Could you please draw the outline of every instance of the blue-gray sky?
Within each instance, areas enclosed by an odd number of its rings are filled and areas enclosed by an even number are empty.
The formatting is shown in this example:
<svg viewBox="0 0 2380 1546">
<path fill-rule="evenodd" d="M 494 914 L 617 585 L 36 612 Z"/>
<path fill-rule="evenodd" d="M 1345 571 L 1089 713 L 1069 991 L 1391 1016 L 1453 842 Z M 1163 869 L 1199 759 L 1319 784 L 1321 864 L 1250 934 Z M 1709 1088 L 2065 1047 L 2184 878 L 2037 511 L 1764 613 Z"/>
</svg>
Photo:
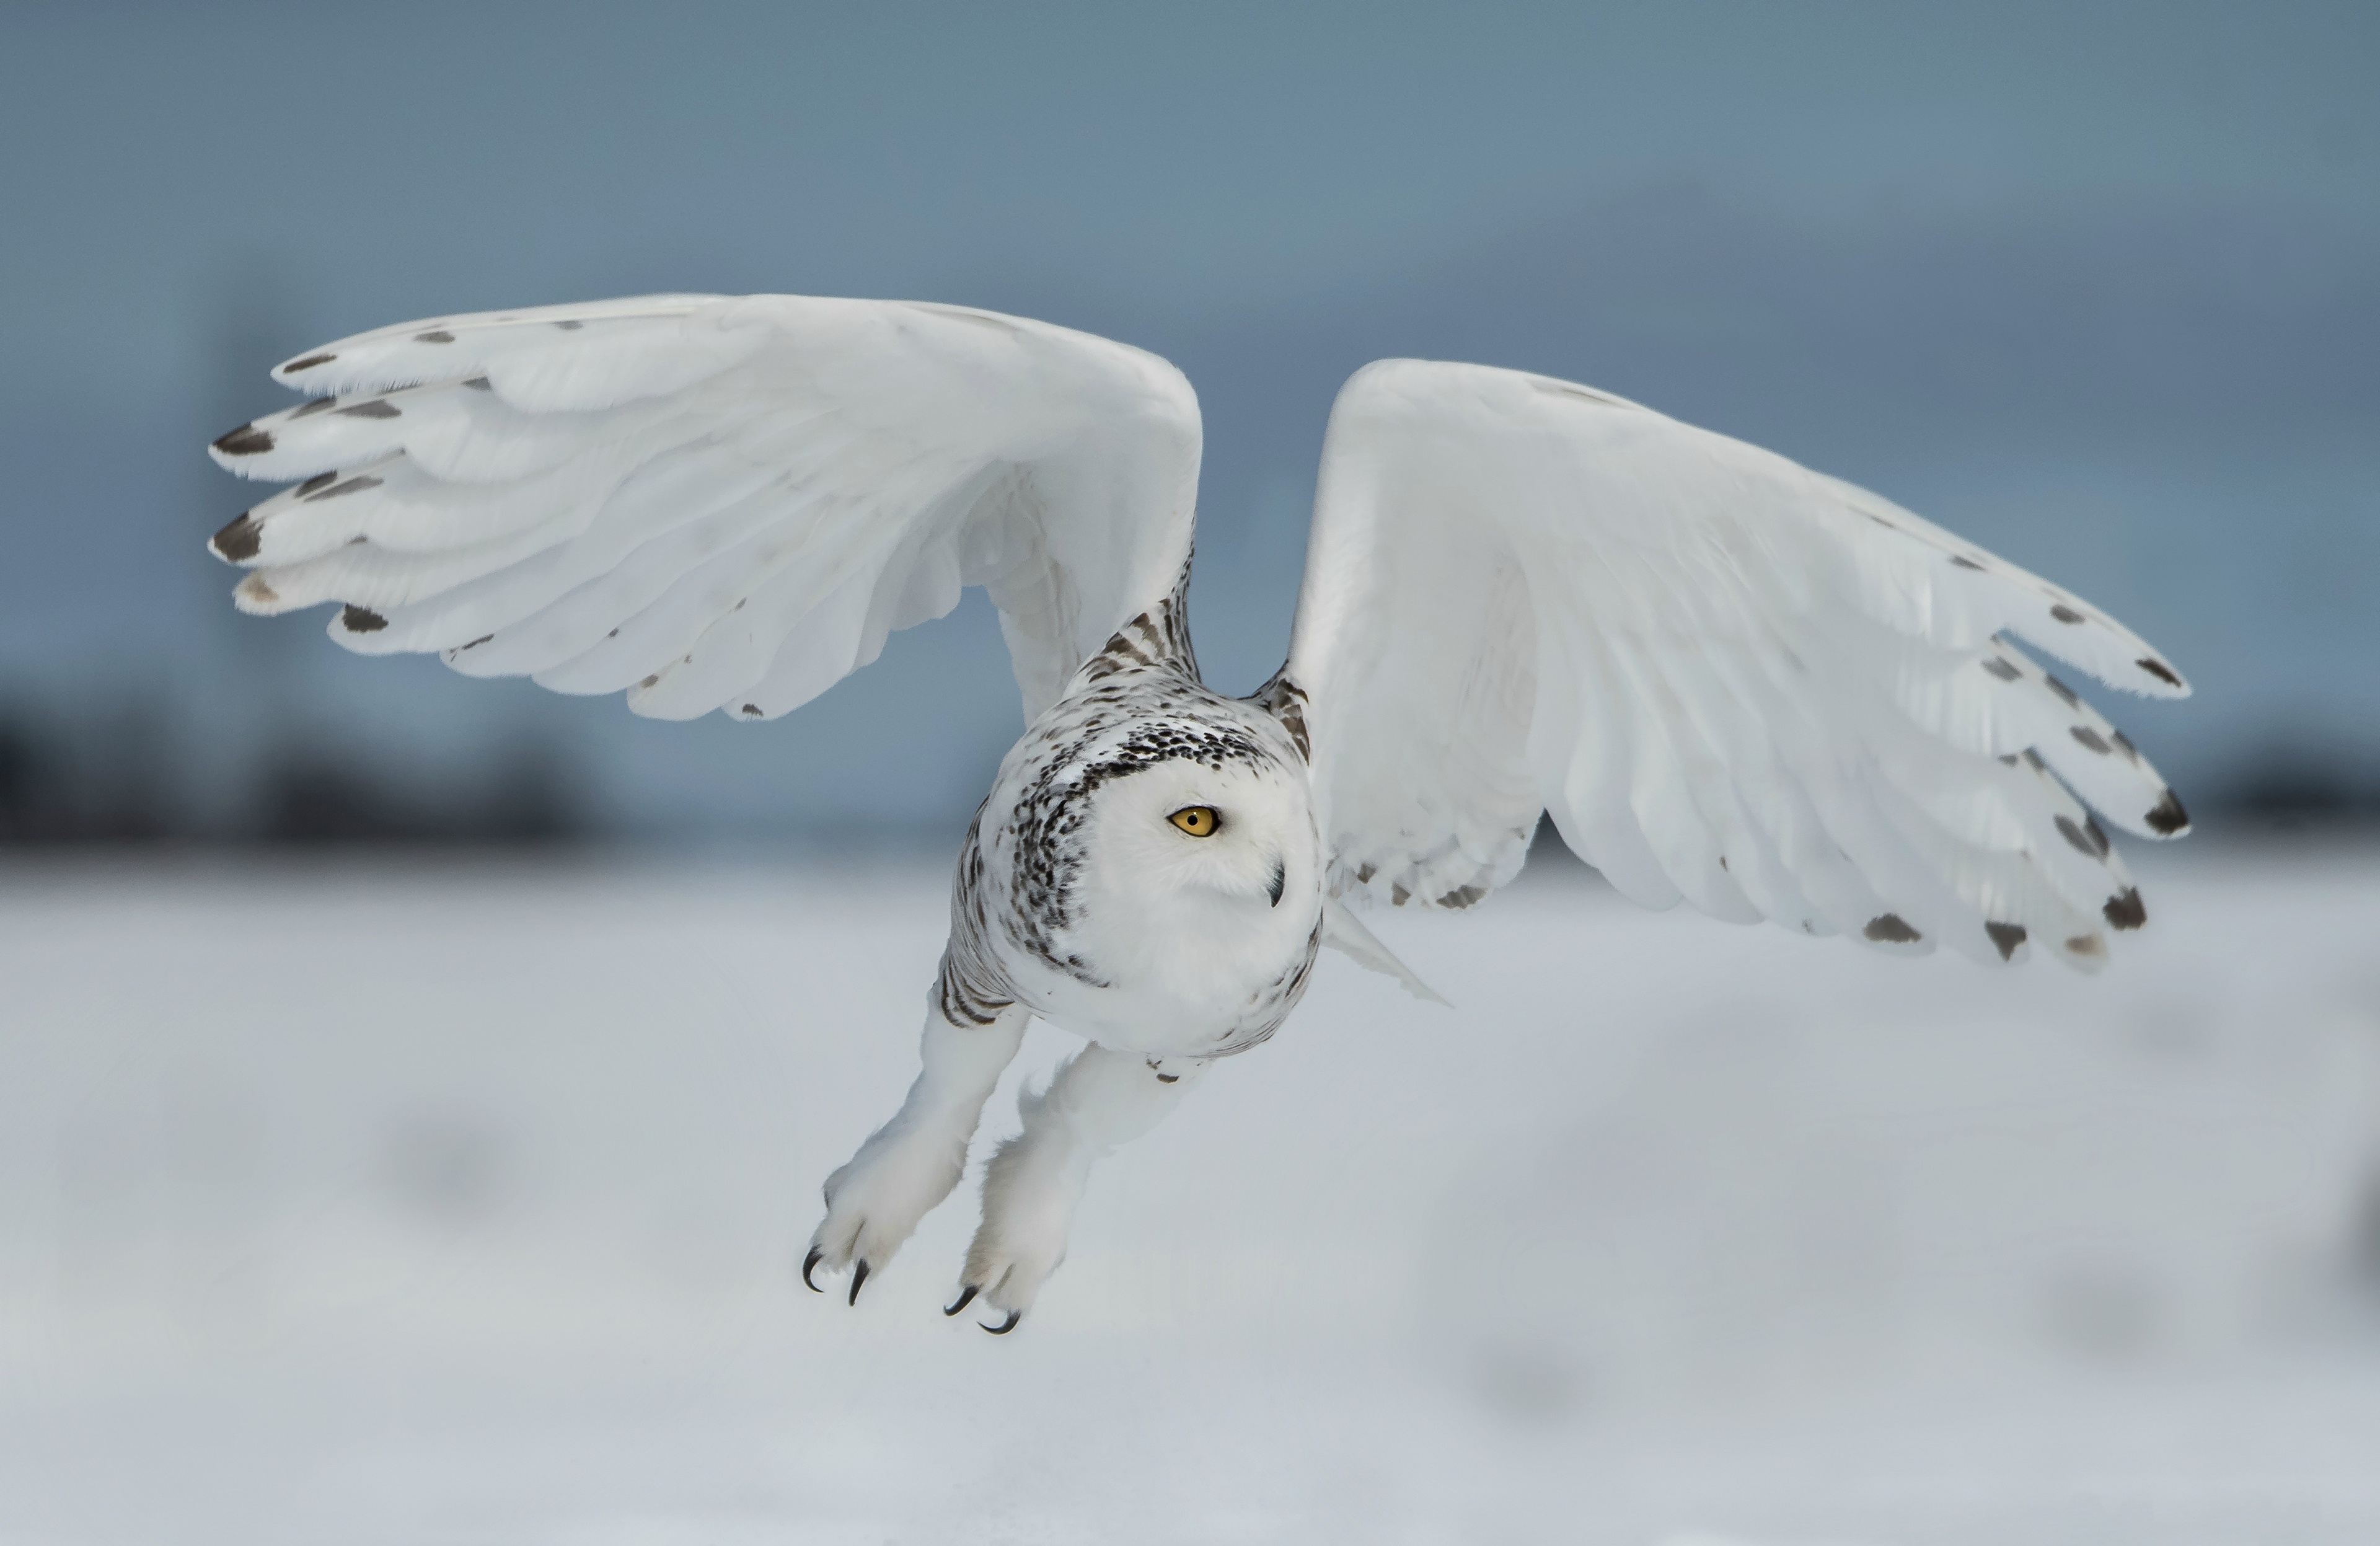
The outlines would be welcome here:
<svg viewBox="0 0 2380 1546">
<path fill-rule="evenodd" d="M 57 719 L 171 704 L 176 773 L 200 805 L 236 806 L 254 760 L 292 744 L 328 748 L 429 790 L 466 779 L 514 736 L 565 747 L 600 812 L 634 825 L 793 826 L 961 820 L 1019 722 L 984 607 L 901 638 L 868 679 L 772 726 L 643 724 L 618 706 L 341 655 L 307 621 L 237 619 L 201 542 L 249 493 L 206 466 L 202 441 L 278 398 L 262 371 L 312 342 L 419 315 L 672 288 L 942 298 L 1048 317 L 1166 353 L 1198 386 L 1209 429 L 1194 627 L 1211 678 L 1242 691 L 1276 664 L 1285 644 L 1320 429 L 1336 383 L 1366 359 L 1411 353 L 1516 365 L 1591 382 L 1868 484 L 2111 607 L 2192 672 L 2201 694 L 2180 709 L 2109 704 L 2184 785 L 2219 786 L 2282 744 L 2380 764 L 2380 9 L 2367 5 L 1427 6 L 16 6 L 0 8 L 0 430 L 11 560 L 0 573 L 0 712 Z"/>
</svg>

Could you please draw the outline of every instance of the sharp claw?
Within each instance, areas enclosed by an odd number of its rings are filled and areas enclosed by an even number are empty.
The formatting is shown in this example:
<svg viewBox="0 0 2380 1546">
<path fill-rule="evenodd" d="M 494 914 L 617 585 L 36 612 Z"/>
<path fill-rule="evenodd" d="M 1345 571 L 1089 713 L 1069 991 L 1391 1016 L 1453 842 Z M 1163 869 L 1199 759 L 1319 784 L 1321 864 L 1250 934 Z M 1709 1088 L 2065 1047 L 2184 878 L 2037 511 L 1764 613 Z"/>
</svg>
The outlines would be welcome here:
<svg viewBox="0 0 2380 1546">
<path fill-rule="evenodd" d="M 814 1246 L 808 1254 L 801 1269 L 802 1282 L 813 1292 L 823 1293 L 811 1279 L 811 1274 L 815 1267 L 822 1258 L 823 1253 L 822 1248 Z"/>
<path fill-rule="evenodd" d="M 997 1327 L 979 1323 L 985 1331 L 995 1335 L 1004 1335 L 1013 1331 L 1021 1320 L 1022 1310 L 1012 1310 L 1002 1323 Z"/>
<path fill-rule="evenodd" d="M 967 1284 L 954 1302 L 945 1309 L 943 1312 L 947 1317 L 953 1317 L 962 1311 L 978 1295 L 979 1286 L 973 1284 Z"/>
<path fill-rule="evenodd" d="M 847 1304 L 854 1307 L 869 1272 L 869 1263 L 864 1258 L 856 1263 Z"/>
</svg>

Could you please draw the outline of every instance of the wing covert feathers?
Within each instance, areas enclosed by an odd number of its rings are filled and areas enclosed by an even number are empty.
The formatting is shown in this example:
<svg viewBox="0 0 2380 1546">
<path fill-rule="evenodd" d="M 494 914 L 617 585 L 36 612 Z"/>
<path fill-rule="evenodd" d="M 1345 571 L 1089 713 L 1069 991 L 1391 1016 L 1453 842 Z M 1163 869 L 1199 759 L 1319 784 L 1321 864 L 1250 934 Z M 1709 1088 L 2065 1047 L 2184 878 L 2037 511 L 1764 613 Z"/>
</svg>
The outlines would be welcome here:
<svg viewBox="0 0 2380 1546">
<path fill-rule="evenodd" d="M 2135 747 L 2015 640 L 2143 697 L 2185 697 L 2188 685 L 2160 653 L 2089 603 L 1864 491 L 1588 387 L 1483 367 L 1395 359 L 1366 367 L 1343 389 L 1330 420 L 1294 639 L 1283 679 L 1301 693 L 1335 887 L 1401 906 L 1466 907 L 1517 871 L 1542 806 L 1572 849 L 1638 902 L 1852 937 L 1879 950 L 1923 955 L 1942 944 L 1989 965 L 2023 957 L 2035 943 L 2086 970 L 2106 959 L 2107 934 L 2142 926 L 2146 909 L 2099 821 L 2155 839 L 2188 830 L 2180 803 Z"/>
<path fill-rule="evenodd" d="M 211 550 L 249 572 L 234 593 L 243 611 L 269 614 L 334 602 L 331 636 L 358 652 L 436 651 L 467 675 L 527 675 L 566 693 L 625 692 L 636 712 L 676 719 L 716 710 L 763 720 L 789 712 L 877 656 L 889 632 L 949 612 L 966 584 L 986 586 L 999 608 L 1029 717 L 1120 625 L 1167 595 L 1188 554 L 1200 438 L 1196 399 L 1179 372 L 1154 356 L 1065 329 L 959 307 L 787 297 L 662 296 L 413 322 L 325 345 L 276 367 L 275 379 L 318 396 L 226 433 L 211 447 L 216 462 L 241 475 L 292 483 L 219 530 Z"/>
</svg>

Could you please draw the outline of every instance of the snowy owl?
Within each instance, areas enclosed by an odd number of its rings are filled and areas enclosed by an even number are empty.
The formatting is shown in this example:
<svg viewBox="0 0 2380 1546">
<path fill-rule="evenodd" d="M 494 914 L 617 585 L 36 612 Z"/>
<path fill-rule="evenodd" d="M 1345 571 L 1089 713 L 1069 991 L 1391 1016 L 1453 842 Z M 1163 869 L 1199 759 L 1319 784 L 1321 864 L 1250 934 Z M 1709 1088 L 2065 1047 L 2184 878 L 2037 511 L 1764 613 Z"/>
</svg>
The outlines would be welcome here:
<svg viewBox="0 0 2380 1546">
<path fill-rule="evenodd" d="M 643 716 L 777 718 L 878 657 L 889 632 L 946 615 L 971 584 L 997 603 L 1027 722 L 964 839 L 940 976 L 927 996 L 921 1070 L 900 1108 L 832 1177 L 800 1276 L 847 1270 L 850 1302 L 959 1180 L 981 1111 L 1035 1015 L 1085 1038 L 986 1167 L 981 1216 L 949 1313 L 978 1299 L 1011 1331 L 1064 1256 L 1071 1218 L 1094 1160 L 1160 1121 L 1213 1064 L 1270 1038 L 1300 1000 L 1325 943 L 1427 994 L 1347 905 L 1466 908 L 1518 871 L 1540 817 L 1628 897 L 1912 954 L 1949 948 L 1995 968 L 2040 948 L 2088 970 L 2146 911 L 2100 822 L 2160 839 L 2187 830 L 2182 806 L 2132 744 L 2009 637 L 2152 698 L 2189 691 L 2164 657 L 2085 602 L 1861 489 L 1593 388 L 1504 369 L 1396 359 L 1359 370 L 1331 409 L 1289 659 L 1245 699 L 1202 684 L 1184 614 L 1202 427 L 1190 384 L 1160 358 L 1064 328 L 960 306 L 788 297 L 669 296 L 420 321 L 322 346 L 273 371 L 310 400 L 223 435 L 212 454 L 234 473 L 292 483 L 212 536 L 249 614 L 338 603 L 329 633 L 355 652 L 437 651 L 455 671 L 625 699 Z"/>
</svg>

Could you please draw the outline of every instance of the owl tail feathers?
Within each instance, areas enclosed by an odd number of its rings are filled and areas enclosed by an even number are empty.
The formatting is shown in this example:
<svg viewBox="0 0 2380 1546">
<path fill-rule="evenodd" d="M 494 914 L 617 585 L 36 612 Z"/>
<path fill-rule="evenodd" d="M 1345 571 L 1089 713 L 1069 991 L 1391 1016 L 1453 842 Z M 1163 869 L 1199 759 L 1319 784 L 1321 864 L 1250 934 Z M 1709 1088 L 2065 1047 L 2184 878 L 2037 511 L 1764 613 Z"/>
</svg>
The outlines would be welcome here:
<svg viewBox="0 0 2380 1546">
<path fill-rule="evenodd" d="M 1342 952 L 1366 968 L 1398 980 L 1410 993 L 1421 1000 L 1451 1007 L 1451 1003 L 1433 990 L 1370 932 L 1336 897 L 1326 895 L 1323 899 L 1325 930 L 1323 943 Z"/>
</svg>

